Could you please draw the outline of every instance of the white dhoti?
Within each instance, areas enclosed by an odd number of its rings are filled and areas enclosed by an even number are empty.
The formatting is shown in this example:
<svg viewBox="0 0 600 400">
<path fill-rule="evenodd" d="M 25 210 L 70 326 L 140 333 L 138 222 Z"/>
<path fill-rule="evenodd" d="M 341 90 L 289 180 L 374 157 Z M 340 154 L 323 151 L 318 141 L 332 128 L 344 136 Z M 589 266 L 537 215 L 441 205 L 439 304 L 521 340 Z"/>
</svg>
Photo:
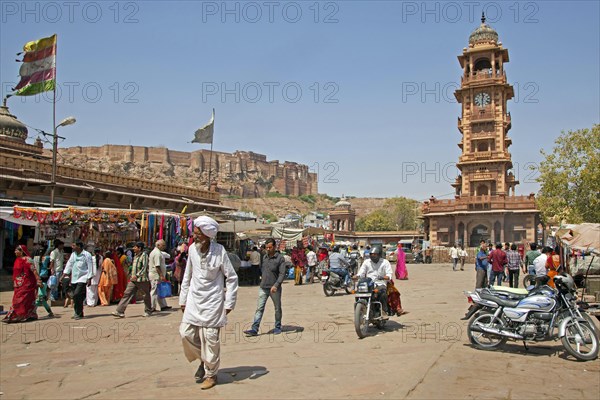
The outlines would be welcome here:
<svg viewBox="0 0 600 400">
<path fill-rule="evenodd" d="M 91 285 L 86 287 L 86 301 L 87 305 L 91 307 L 96 306 L 96 305 L 98 301 L 98 285 Z"/>
<path fill-rule="evenodd" d="M 204 369 L 207 377 L 212 377 L 217 375 L 218 370 L 220 363 L 220 328 L 210 328 L 197 326 L 182 322 L 180 326 L 180 332 L 184 353 L 188 361 L 191 362 L 197 359 L 204 363 Z"/>
</svg>

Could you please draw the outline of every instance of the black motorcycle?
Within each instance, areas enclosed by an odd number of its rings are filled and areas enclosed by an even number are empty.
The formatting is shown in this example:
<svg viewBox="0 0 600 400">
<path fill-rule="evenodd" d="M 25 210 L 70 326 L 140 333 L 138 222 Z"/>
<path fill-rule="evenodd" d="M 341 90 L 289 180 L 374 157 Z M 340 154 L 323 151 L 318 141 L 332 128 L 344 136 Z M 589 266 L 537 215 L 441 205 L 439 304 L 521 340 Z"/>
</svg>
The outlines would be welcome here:
<svg viewBox="0 0 600 400">
<path fill-rule="evenodd" d="M 322 270 L 321 275 L 321 280 L 323 287 L 324 292 L 327 297 L 334 295 L 336 291 L 341 290 L 345 290 L 347 294 L 351 293 L 353 289 L 353 282 L 350 280 L 348 284 L 345 283 L 343 278 L 328 268 Z"/>
<path fill-rule="evenodd" d="M 383 329 L 389 317 L 385 315 L 381 302 L 377 298 L 377 291 L 375 288 L 375 284 L 371 278 L 364 278 L 359 280 L 355 294 L 354 315 L 354 320 L 355 330 L 359 338 L 363 338 L 367 336 L 369 324 L 374 324 L 379 330 Z"/>
</svg>

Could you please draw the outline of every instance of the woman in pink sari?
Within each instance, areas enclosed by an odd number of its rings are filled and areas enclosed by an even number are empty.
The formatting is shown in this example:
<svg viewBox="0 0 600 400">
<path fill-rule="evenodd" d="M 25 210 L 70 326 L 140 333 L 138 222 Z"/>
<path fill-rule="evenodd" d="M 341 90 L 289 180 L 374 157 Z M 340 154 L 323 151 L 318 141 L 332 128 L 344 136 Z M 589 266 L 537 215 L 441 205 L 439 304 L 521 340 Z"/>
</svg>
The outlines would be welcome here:
<svg viewBox="0 0 600 400">
<path fill-rule="evenodd" d="M 15 250 L 16 258 L 13 269 L 13 279 L 14 291 L 11 309 L 3 320 L 3 322 L 8 323 L 23 322 L 31 320 L 37 320 L 37 306 L 36 304 L 38 292 L 38 287 L 42 287 L 42 282 L 31 258 L 24 245 L 19 245 Z"/>
<path fill-rule="evenodd" d="M 398 243 L 397 254 L 397 263 L 395 273 L 396 279 L 403 280 L 407 280 L 408 278 L 408 274 L 406 266 L 406 253 L 404 252 L 400 243 Z"/>
</svg>

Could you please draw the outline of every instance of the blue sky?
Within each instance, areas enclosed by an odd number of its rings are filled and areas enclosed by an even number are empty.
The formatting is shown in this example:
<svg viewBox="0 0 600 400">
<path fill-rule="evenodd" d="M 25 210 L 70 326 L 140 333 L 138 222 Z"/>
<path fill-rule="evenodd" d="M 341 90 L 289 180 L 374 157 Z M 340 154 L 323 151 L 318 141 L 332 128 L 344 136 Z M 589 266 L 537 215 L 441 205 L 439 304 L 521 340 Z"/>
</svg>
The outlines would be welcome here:
<svg viewBox="0 0 600 400">
<path fill-rule="evenodd" d="M 247 150 L 267 155 L 268 160 L 303 162 L 319 173 L 319 192 L 337 195 L 385 197 L 405 196 L 417 199 L 451 194 L 456 171 L 452 166 L 458 160 L 460 135 L 455 125 L 461 109 L 452 96 L 462 73 L 456 58 L 468 44 L 468 36 L 479 25 L 482 9 L 511 56 L 505 69 L 517 95 L 509 104 L 513 127 L 510 132 L 515 173 L 521 181 L 516 194 L 536 192 L 535 174 L 528 167 L 541 161 L 540 148 L 550 150 L 561 131 L 590 127 L 600 121 L 600 10 L 598 1 L 449 2 L 375 1 L 286 2 L 162 1 L 29 2 L 1 0 L 0 5 L 0 77 L 3 97 L 17 81 L 19 64 L 13 61 L 25 42 L 58 33 L 57 73 L 61 96 L 57 104 L 57 121 L 73 114 L 78 124 L 60 129 L 60 134 L 67 137 L 59 146 L 96 146 L 108 143 L 163 146 L 188 152 L 208 145 L 189 144 L 194 131 L 209 120 L 212 108 L 216 109 L 214 150 L 224 151 Z M 10 111 L 29 126 L 52 131 L 52 95 L 47 95 L 9 99 Z"/>
</svg>

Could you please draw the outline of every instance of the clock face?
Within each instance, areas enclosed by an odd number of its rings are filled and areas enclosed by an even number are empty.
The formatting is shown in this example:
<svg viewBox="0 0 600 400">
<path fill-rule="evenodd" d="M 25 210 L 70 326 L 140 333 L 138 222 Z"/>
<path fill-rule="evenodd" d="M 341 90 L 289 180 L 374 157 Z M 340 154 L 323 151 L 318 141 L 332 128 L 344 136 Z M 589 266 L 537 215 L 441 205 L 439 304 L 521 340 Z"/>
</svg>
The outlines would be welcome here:
<svg viewBox="0 0 600 400">
<path fill-rule="evenodd" d="M 477 106 L 482 107 L 489 105 L 491 101 L 491 98 L 489 94 L 485 92 L 480 92 L 482 93 L 479 93 L 475 96 L 474 101 Z"/>
</svg>

